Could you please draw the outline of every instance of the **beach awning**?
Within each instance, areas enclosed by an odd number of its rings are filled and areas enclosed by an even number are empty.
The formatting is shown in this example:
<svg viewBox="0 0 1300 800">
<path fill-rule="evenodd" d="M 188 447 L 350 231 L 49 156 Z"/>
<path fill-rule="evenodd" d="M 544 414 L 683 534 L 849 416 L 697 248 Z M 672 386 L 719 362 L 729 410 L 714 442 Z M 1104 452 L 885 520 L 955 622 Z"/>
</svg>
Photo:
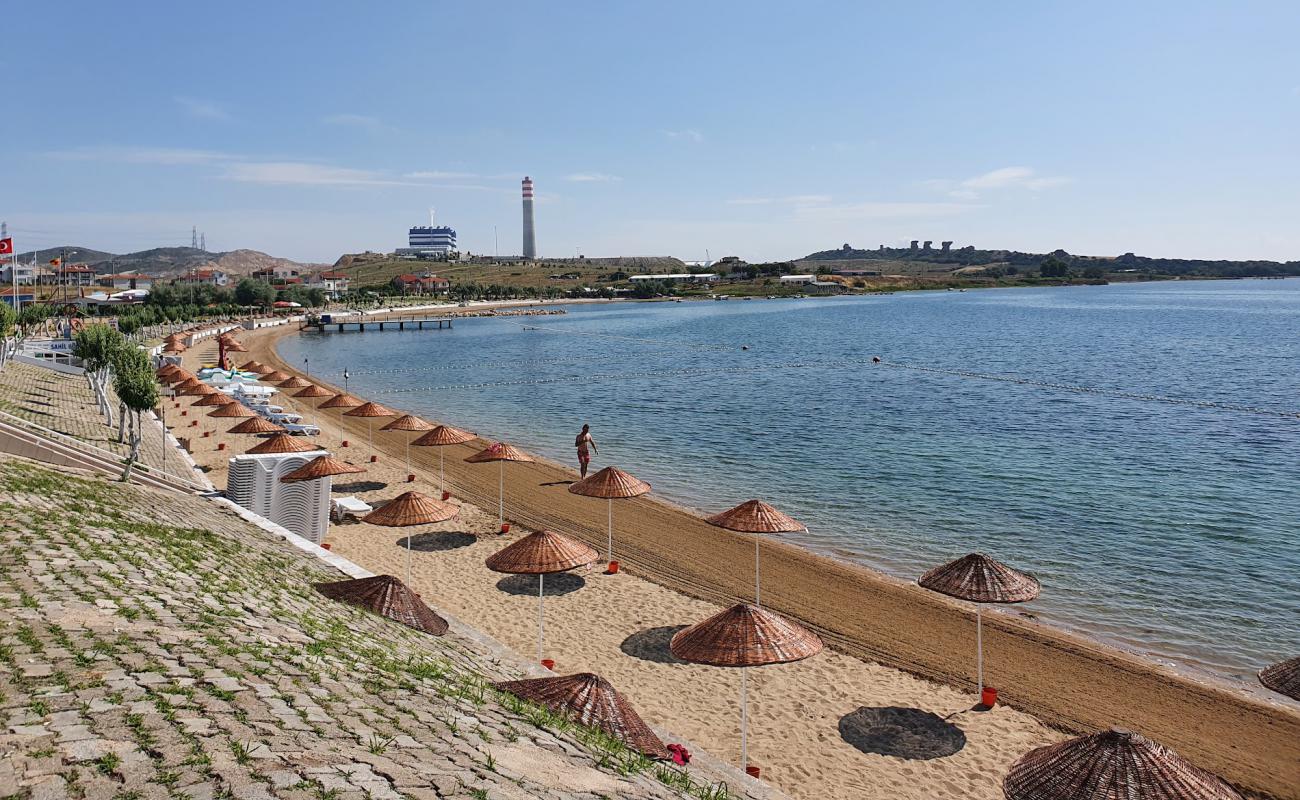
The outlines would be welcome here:
<svg viewBox="0 0 1300 800">
<path fill-rule="evenodd" d="M 439 425 L 411 442 L 412 446 L 446 446 L 460 444 L 472 441 L 477 438 L 475 434 L 446 425 Z"/>
<path fill-rule="evenodd" d="M 632 498 L 651 492 L 651 485 L 634 477 L 630 474 L 615 467 L 611 466 L 602 469 L 584 479 L 571 484 L 568 488 L 568 492 L 578 495 L 597 498 L 614 499 Z"/>
<path fill-rule="evenodd" d="M 284 433 L 287 429 L 254 414 L 251 417 L 229 429 L 228 433 L 249 435 L 258 434 Z"/>
<path fill-rule="evenodd" d="M 277 384 L 280 388 L 287 389 L 300 389 L 313 385 L 308 381 L 298 376 L 294 376 Z"/>
<path fill-rule="evenodd" d="M 268 454 L 285 454 L 318 451 L 325 448 L 307 442 L 305 437 L 295 437 L 285 433 L 277 433 L 259 444 L 249 449 L 246 453 L 255 455 Z"/>
<path fill-rule="evenodd" d="M 1259 681 L 1267 688 L 1296 700 L 1300 700 L 1300 656 L 1268 667 L 1258 673 Z"/>
<path fill-rule="evenodd" d="M 240 366 L 240 370 L 243 371 L 258 374 L 262 372 L 269 371 L 269 368 L 255 360 L 251 360 Z"/>
<path fill-rule="evenodd" d="M 784 617 L 761 607 L 743 603 L 724 610 L 675 634 L 670 642 L 670 652 L 682 661 L 727 667 L 747 667 L 798 661 L 815 655 L 823 649 L 823 643 L 818 636 Z"/>
<path fill-rule="evenodd" d="M 372 402 L 365 402 L 344 412 L 344 415 L 348 416 L 366 418 L 374 418 L 396 416 L 395 412 L 379 404 Z"/>
<path fill-rule="evenodd" d="M 223 406 L 233 402 L 229 396 L 219 391 L 215 391 L 202 397 L 191 405 L 191 407 L 208 407 Z"/>
<path fill-rule="evenodd" d="M 288 483 L 315 480 L 336 475 L 364 473 L 364 469 L 327 454 L 318 457 L 281 478 L 281 482 Z"/>
<path fill-rule="evenodd" d="M 920 586 L 956 598 L 979 603 L 1015 603 L 1029 601 L 1038 597 L 1041 587 L 1039 581 L 1031 576 L 1017 571 L 981 553 L 973 553 L 931 570 L 923 575 L 918 582 Z"/>
<path fill-rule="evenodd" d="M 709 524 L 729 530 L 754 533 L 778 533 L 807 531 L 806 526 L 767 503 L 756 499 L 751 499 L 728 510 L 707 518 Z"/>
<path fill-rule="evenodd" d="M 260 419 L 253 411 L 237 401 L 231 400 L 226 396 L 227 402 L 223 403 L 220 407 L 206 415 L 215 418 L 234 418 L 255 417 Z"/>
<path fill-rule="evenodd" d="M 499 442 L 491 445 L 482 451 L 466 458 L 465 461 L 471 463 L 486 463 L 500 461 L 533 462 L 534 458 L 525 452 L 508 444 Z"/>
<path fill-rule="evenodd" d="M 346 408 L 351 408 L 362 405 L 362 401 L 347 394 L 338 394 L 322 403 L 317 407 L 321 409 Z"/>
<path fill-rule="evenodd" d="M 404 415 L 381 427 L 381 431 L 424 432 L 433 430 L 434 426 L 412 415 Z"/>
<path fill-rule="evenodd" d="M 278 370 L 271 370 L 273 371 L 261 375 L 259 379 L 262 381 L 267 383 L 278 384 L 283 381 L 288 380 L 291 376 Z"/>
<path fill-rule="evenodd" d="M 574 675 L 501 682 L 494 684 L 495 688 L 548 708 L 553 712 L 569 716 L 584 725 L 602 730 L 650 758 L 667 759 L 669 754 L 664 744 L 642 719 L 625 697 L 603 678 L 592 673 L 579 673 Z"/>
<path fill-rule="evenodd" d="M 434 612 L 403 582 L 391 575 L 380 575 L 367 578 L 312 584 L 317 591 L 329 598 L 363 608 L 417 630 L 437 636 L 445 634 L 448 629 L 448 622 Z"/>
<path fill-rule="evenodd" d="M 293 397 L 300 398 L 313 398 L 330 397 L 334 394 L 320 386 L 312 384 L 293 394 Z"/>
<path fill-rule="evenodd" d="M 1003 781 L 1004 796 L 1009 800 L 1242 800 L 1242 796 L 1220 778 L 1193 765 L 1169 749 L 1138 734 L 1120 729 L 1113 729 L 1032 750 L 1014 764 Z"/>
<path fill-rule="evenodd" d="M 596 561 L 600 554 L 593 548 L 584 543 L 552 531 L 541 531 L 529 535 L 496 552 L 486 559 L 485 566 L 494 571 L 513 574 L 548 574 L 561 572 Z"/>
<path fill-rule="evenodd" d="M 460 508 L 453 504 L 444 502 L 415 491 L 408 491 L 363 517 L 362 522 L 388 527 L 407 527 L 442 522 L 453 518 L 460 512 Z"/>
</svg>

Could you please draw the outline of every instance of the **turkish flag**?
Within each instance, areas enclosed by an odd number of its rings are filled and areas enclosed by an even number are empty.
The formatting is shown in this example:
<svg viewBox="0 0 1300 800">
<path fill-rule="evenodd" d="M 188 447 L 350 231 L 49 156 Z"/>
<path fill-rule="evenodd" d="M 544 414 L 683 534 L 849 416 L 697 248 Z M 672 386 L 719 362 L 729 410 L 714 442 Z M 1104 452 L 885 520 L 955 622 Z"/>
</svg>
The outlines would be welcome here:
<svg viewBox="0 0 1300 800">
<path fill-rule="evenodd" d="M 13 254 L 13 247 L 12 238 L 0 239 L 0 255 L 9 254 Z"/>
</svg>

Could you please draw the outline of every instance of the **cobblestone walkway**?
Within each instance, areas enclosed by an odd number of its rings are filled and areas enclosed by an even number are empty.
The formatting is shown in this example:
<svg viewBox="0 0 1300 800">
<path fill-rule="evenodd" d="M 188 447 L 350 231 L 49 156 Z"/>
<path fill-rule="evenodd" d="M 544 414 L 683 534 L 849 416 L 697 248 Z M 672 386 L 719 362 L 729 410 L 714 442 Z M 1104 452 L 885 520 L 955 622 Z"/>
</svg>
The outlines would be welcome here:
<svg viewBox="0 0 1300 800">
<path fill-rule="evenodd" d="M 84 377 L 60 373 L 41 367 L 11 361 L 0 373 L 0 410 L 68 436 L 84 441 L 124 457 L 129 453 L 129 444 L 117 442 L 117 427 L 108 428 L 98 410 L 93 394 Z M 193 480 L 191 468 L 173 446 L 164 446 L 161 430 L 157 424 L 146 419 L 140 454 L 141 461 L 155 467 L 162 463 L 167 472 Z M 109 392 L 116 422 L 117 400 L 110 386 Z"/>
<path fill-rule="evenodd" d="M 451 635 L 437 639 L 317 595 L 309 583 L 343 577 L 323 563 L 201 498 L 173 496 L 97 479 L 75 477 L 0 455 L 0 798 L 124 800 L 298 798 L 320 800 L 392 800 L 396 798 L 733 798 L 698 774 L 647 761 L 604 736 L 493 691 L 486 682 L 520 675 L 474 643 Z"/>
</svg>

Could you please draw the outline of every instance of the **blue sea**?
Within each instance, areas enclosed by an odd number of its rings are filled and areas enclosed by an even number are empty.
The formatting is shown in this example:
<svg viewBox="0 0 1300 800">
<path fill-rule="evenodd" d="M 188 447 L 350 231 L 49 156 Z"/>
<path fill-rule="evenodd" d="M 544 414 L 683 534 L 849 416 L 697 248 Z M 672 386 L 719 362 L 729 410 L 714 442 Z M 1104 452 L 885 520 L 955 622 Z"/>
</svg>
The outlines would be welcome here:
<svg viewBox="0 0 1300 800">
<path fill-rule="evenodd" d="M 600 451 L 595 467 L 613 463 L 652 483 L 658 495 L 711 513 L 758 495 L 811 526 L 798 541 L 815 550 L 912 580 L 927 568 L 973 550 L 984 551 L 1042 579 L 1043 596 L 1027 608 L 1043 620 L 1185 668 L 1246 680 L 1263 665 L 1300 654 L 1300 359 L 1300 279 L 1122 284 L 1112 286 L 904 293 L 889 296 L 570 305 L 565 315 L 459 320 L 453 330 L 307 335 L 281 341 L 281 356 L 339 384 L 346 367 L 353 392 L 570 463 L 576 430 L 589 422 Z"/>
</svg>

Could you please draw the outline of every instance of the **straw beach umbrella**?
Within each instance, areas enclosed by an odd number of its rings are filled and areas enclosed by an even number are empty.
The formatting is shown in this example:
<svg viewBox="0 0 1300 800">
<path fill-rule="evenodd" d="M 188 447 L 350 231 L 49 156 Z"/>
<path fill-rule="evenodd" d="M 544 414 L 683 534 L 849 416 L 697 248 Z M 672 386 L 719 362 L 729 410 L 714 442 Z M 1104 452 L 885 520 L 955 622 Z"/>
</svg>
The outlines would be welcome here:
<svg viewBox="0 0 1300 800">
<path fill-rule="evenodd" d="M 444 464 L 446 446 L 455 445 L 469 442 L 477 438 L 475 434 L 445 425 L 439 425 L 410 443 L 414 446 L 433 446 L 439 448 L 440 460 L 440 491 L 446 495 Z"/>
<path fill-rule="evenodd" d="M 779 615 L 754 605 L 741 603 L 724 610 L 705 620 L 678 632 L 670 641 L 670 653 L 683 661 L 723 667 L 738 667 L 741 673 L 741 769 L 747 769 L 748 716 L 747 711 L 747 667 L 798 661 L 815 655 L 823 650 L 823 643 L 815 634 Z"/>
<path fill-rule="evenodd" d="M 257 417 L 257 414 L 239 402 L 226 398 L 226 401 L 218 408 L 206 415 L 213 418 L 236 418 Z"/>
<path fill-rule="evenodd" d="M 269 371 L 269 368 L 255 360 L 251 360 L 238 367 L 241 371 L 259 374 L 262 372 Z"/>
<path fill-rule="evenodd" d="M 373 437 L 373 421 L 377 418 L 396 416 L 396 412 L 374 402 L 367 402 L 343 412 L 343 415 L 363 418 L 367 418 L 370 451 L 370 460 L 372 464 L 378 461 L 377 455 L 374 450 Z"/>
<path fill-rule="evenodd" d="M 312 385 L 309 381 L 297 376 L 293 376 L 286 380 L 277 384 L 280 388 L 287 389 L 301 389 Z"/>
<path fill-rule="evenodd" d="M 362 522 L 387 527 L 408 527 L 438 523 L 451 519 L 459 514 L 460 508 L 452 504 L 443 502 L 418 492 L 408 491 L 363 517 Z M 406 579 L 409 584 L 411 565 L 411 535 L 406 536 Z"/>
<path fill-rule="evenodd" d="M 752 499 L 733 508 L 705 519 L 709 524 L 729 530 L 758 534 L 771 533 L 803 532 L 807 530 L 806 526 L 763 501 Z M 755 551 L 755 605 L 761 604 L 760 555 L 761 536 L 754 536 Z"/>
<path fill-rule="evenodd" d="M 218 391 L 214 391 L 213 393 L 204 395 L 200 399 L 193 403 L 191 407 L 215 407 L 227 405 L 233 402 L 239 402 L 232 400 L 230 396 Z"/>
<path fill-rule="evenodd" d="M 284 427 L 258 416 L 254 415 L 229 429 L 229 433 L 245 435 L 257 435 L 287 432 Z"/>
<path fill-rule="evenodd" d="M 326 397 L 332 397 L 333 393 L 323 387 L 312 384 L 293 394 L 294 398 L 299 398 L 314 399 Z"/>
<path fill-rule="evenodd" d="M 539 661 L 543 658 L 544 636 L 544 575 L 562 572 L 595 561 L 600 556 L 595 549 L 581 542 L 551 531 L 540 531 L 529 535 L 489 556 L 484 563 L 493 571 L 514 574 L 538 574 L 539 585 L 538 638 L 537 652 Z"/>
<path fill-rule="evenodd" d="M 464 459 L 469 463 L 480 463 L 499 462 L 499 530 L 504 531 L 504 462 L 511 461 L 524 463 L 533 462 L 533 458 L 523 451 L 503 442 L 492 443 L 488 448 Z"/>
<path fill-rule="evenodd" d="M 348 409 L 362 405 L 362 401 L 356 398 L 346 394 L 337 394 L 325 400 L 317 406 L 317 410 Z M 347 435 L 346 430 L 340 430 L 340 437 L 341 443 L 346 443 L 347 440 L 343 438 Z"/>
<path fill-rule="evenodd" d="M 308 481 L 345 474 L 365 473 L 365 469 L 336 458 L 327 453 L 316 458 L 279 479 L 285 483 Z"/>
<path fill-rule="evenodd" d="M 981 553 L 973 553 L 931 570 L 923 575 L 918 582 L 920 586 L 949 596 L 976 603 L 977 616 L 977 692 L 982 695 L 984 686 L 982 647 L 982 603 L 1001 603 L 1006 604 L 1030 601 L 1039 596 L 1041 585 L 1037 579 L 1013 569 Z"/>
<path fill-rule="evenodd" d="M 200 397 L 221 394 L 218 390 L 207 384 L 197 382 L 196 385 L 187 385 L 182 390 L 175 392 L 179 396 L 191 396 Z"/>
<path fill-rule="evenodd" d="M 288 379 L 292 376 L 278 370 L 273 370 L 264 374 L 260 375 L 259 380 L 266 383 L 277 384 Z"/>
<path fill-rule="evenodd" d="M 428 608 L 410 587 L 391 575 L 380 575 L 367 578 L 313 584 L 314 588 L 322 594 L 333 599 L 360 607 L 418 630 L 436 636 L 442 636 L 449 628 L 447 621 Z"/>
<path fill-rule="evenodd" d="M 1014 764 L 1002 782 L 1006 800 L 1242 800 L 1242 796 L 1216 775 L 1193 765 L 1171 750 L 1138 734 L 1121 729 L 1112 729 L 1031 750 Z"/>
<path fill-rule="evenodd" d="M 1296 700 L 1300 700 L 1300 656 L 1268 667 L 1258 673 L 1259 681 L 1267 688 Z"/>
<path fill-rule="evenodd" d="M 572 675 L 499 682 L 494 687 L 528 701 L 544 706 L 554 712 L 570 716 L 584 725 L 600 729 L 652 759 L 666 759 L 670 755 L 662 741 L 648 726 L 622 694 L 617 691 L 607 680 L 593 673 L 579 673 Z"/>
<path fill-rule="evenodd" d="M 434 426 L 412 415 L 403 415 L 382 427 L 380 431 L 426 432 L 432 430 Z M 406 437 L 406 471 L 408 475 L 408 482 L 411 478 L 410 455 L 411 437 Z"/>
<path fill-rule="evenodd" d="M 607 499 L 607 560 L 613 564 L 612 543 L 612 499 L 632 498 L 651 492 L 651 485 L 615 467 L 609 466 L 569 486 L 567 491 L 577 495 Z"/>
<path fill-rule="evenodd" d="M 283 454 L 309 452 L 323 450 L 319 446 L 311 444 L 302 438 L 292 436 L 286 433 L 276 433 L 259 444 L 249 449 L 246 453 L 255 455 L 266 454 Z"/>
</svg>

